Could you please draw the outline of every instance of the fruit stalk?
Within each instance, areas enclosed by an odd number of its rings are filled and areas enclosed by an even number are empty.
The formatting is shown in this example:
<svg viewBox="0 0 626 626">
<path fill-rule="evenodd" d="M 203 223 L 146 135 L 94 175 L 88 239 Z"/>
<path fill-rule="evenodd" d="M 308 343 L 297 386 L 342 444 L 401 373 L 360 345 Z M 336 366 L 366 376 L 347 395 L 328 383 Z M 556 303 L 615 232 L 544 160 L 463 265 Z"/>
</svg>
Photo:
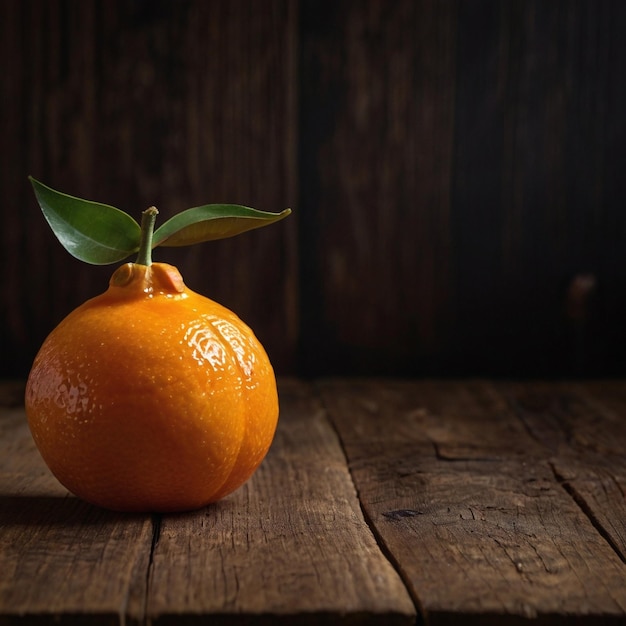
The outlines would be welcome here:
<svg viewBox="0 0 626 626">
<path fill-rule="evenodd" d="M 141 235 L 140 244 L 137 257 L 135 263 L 141 265 L 150 266 L 152 263 L 152 242 L 155 222 L 158 210 L 153 206 L 142 212 L 141 229 Z"/>
</svg>

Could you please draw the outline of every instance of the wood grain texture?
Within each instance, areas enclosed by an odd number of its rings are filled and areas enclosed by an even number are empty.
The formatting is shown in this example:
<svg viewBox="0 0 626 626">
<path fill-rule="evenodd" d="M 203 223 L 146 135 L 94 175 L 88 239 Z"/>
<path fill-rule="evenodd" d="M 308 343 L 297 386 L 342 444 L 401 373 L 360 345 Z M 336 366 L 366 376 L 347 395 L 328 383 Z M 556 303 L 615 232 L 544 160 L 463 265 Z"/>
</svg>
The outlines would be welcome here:
<svg viewBox="0 0 626 626">
<path fill-rule="evenodd" d="M 203 615 L 212 614 L 217 623 L 315 624 L 322 622 L 332 624 L 413 624 L 415 619 L 415 610 L 400 578 L 380 551 L 363 518 L 338 440 L 317 400 L 312 398 L 310 387 L 293 383 L 285 383 L 280 386 L 281 416 L 276 441 L 261 468 L 245 486 L 231 497 L 196 514 L 164 517 L 152 559 L 146 615 L 155 623 L 201 623 Z"/>
<path fill-rule="evenodd" d="M 623 125 L 611 112 L 613 100 L 623 102 L 624 52 L 614 44 L 615 26 L 626 18 L 622 3 L 481 2 L 460 4 L 458 40 L 457 103 L 455 122 L 455 172 L 453 180 L 453 247 L 460 262 L 455 266 L 456 320 L 452 359 L 460 364 L 471 354 L 473 375 L 487 371 L 499 375 L 541 376 L 553 372 L 579 376 L 624 363 L 615 346 L 624 346 L 623 327 L 608 321 L 625 311 L 623 267 L 615 262 L 617 240 L 624 229 L 624 213 L 616 206 L 614 193 L 621 195 L 609 174 L 615 160 L 623 163 L 624 151 L 614 149 L 615 125 Z M 580 275 L 593 275 L 594 287 L 579 315 L 571 315 L 569 285 Z"/>
<path fill-rule="evenodd" d="M 365 513 L 402 575 L 429 624 L 517 624 L 531 618 L 542 624 L 621 623 L 626 617 L 626 566 L 619 548 L 624 491 L 620 480 L 607 489 L 601 481 L 584 480 L 593 474 L 566 475 L 576 451 L 549 448 L 513 410 L 511 397 L 487 382 L 352 382 L 328 382 L 321 386 L 324 402 L 341 438 Z M 574 422 L 583 427 L 582 438 L 595 430 L 597 420 L 590 403 L 569 418 L 573 431 L 536 417 L 536 428 L 558 429 L 557 441 L 567 446 L 567 433 L 577 433 Z M 622 441 L 626 423 L 623 415 L 602 420 L 606 440 Z M 588 456 L 578 457 L 576 468 L 595 469 Z M 612 464 L 608 458 L 605 467 L 621 471 L 623 462 Z M 548 397 L 559 398 L 559 391 L 546 386 Z M 577 398 L 583 391 L 573 386 Z"/>
<path fill-rule="evenodd" d="M 88 267 L 69 256 L 57 243 L 40 213 L 26 177 L 29 173 L 61 191 L 118 206 L 139 219 L 140 212 L 154 203 L 160 210 L 160 221 L 185 208 L 213 202 L 234 202 L 273 212 L 295 204 L 295 26 L 298 6 L 289 1 L 129 2 L 117 1 L 9 0 L 0 4 L 0 49 L 3 72 L 0 120 L 3 145 L 0 175 L 2 230 L 1 237 L 3 286 L 0 303 L 1 352 L 14 354 L 14 359 L 2 362 L 4 376 L 24 376 L 43 337 L 73 308 L 106 288 L 112 269 Z M 214 244 L 155 253 L 155 259 L 178 264 L 189 286 L 233 309 L 256 330 L 279 371 L 291 368 L 297 331 L 295 215 L 282 225 Z"/>
<path fill-rule="evenodd" d="M 435 366 L 449 333 L 451 249 L 450 215 L 454 105 L 456 2 L 343 2 L 332 5 L 306 1 L 302 3 L 301 85 L 302 123 L 300 131 L 302 235 L 302 311 L 304 331 L 300 357 L 303 371 L 324 374 L 343 373 L 419 371 L 425 363 Z"/>
<path fill-rule="evenodd" d="M 530 376 L 623 373 L 626 359 L 623 317 L 626 312 L 625 269 L 619 257 L 626 225 L 623 184 L 615 170 L 625 163 L 623 109 L 626 92 L 626 50 L 619 33 L 626 24 L 625 3 L 510 1 L 445 2 L 404 0 L 392 3 L 343 1 L 329 6 L 305 0 L 301 4 L 301 202 L 306 233 L 302 235 L 303 369 L 319 375 L 345 374 Z M 593 286 L 578 314 L 572 314 L 570 286 L 582 276 L 591 276 Z"/>
<path fill-rule="evenodd" d="M 616 381 L 581 384 L 537 385 L 503 385 L 504 391 L 531 435 L 549 451 L 554 472 L 564 489 L 571 495 L 624 562 L 626 563 L 626 437 L 626 386 Z"/>
<path fill-rule="evenodd" d="M 525 623 L 594 626 L 623 623 L 626 618 L 626 550 L 625 503 L 626 383 L 622 381 L 537 382 L 329 379 L 314 384 L 280 380 L 281 417 L 275 443 L 260 469 L 244 487 L 219 503 L 191 513 L 165 516 L 119 515 L 88 506 L 68 494 L 46 470 L 28 432 L 22 404 L 24 383 L 0 384 L 0 624 L 92 623 L 113 624 L 169 623 L 286 624 L 454 624 L 518 626 Z"/>
</svg>

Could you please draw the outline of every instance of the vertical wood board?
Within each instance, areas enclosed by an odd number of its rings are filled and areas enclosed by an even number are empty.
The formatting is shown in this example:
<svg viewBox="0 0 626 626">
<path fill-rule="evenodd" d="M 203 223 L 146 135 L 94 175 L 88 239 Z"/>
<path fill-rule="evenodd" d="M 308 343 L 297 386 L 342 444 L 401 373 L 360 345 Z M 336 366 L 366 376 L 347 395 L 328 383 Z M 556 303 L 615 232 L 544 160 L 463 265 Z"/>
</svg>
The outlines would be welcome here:
<svg viewBox="0 0 626 626">
<path fill-rule="evenodd" d="M 421 371 L 420 357 L 435 366 L 449 332 L 450 210 L 454 100 L 456 2 L 342 2 L 331 5 L 305 0 L 301 7 L 300 134 L 302 317 L 301 367 L 304 372 L 328 375 L 335 373 Z"/>
</svg>

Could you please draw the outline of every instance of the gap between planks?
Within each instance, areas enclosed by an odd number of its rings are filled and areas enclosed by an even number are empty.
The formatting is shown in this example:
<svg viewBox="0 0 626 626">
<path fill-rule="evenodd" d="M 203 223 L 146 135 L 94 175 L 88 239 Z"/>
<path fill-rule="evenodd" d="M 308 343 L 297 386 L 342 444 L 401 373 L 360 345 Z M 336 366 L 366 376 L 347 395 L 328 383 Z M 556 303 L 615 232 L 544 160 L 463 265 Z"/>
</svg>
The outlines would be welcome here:
<svg viewBox="0 0 626 626">
<path fill-rule="evenodd" d="M 487 381 L 449 381 L 331 380 L 318 383 L 326 408 L 340 437 L 363 508 L 380 541 L 392 558 L 429 624 L 448 623 L 454 617 L 467 623 L 513 624 L 533 617 L 537 623 L 620 623 L 626 619 L 626 569 L 614 545 L 623 550 L 626 535 L 624 523 L 624 460 L 626 401 L 623 383 L 604 387 L 600 396 L 581 385 L 491 383 Z M 554 473 L 553 466 L 582 495 L 598 521 L 593 525 Z"/>
<path fill-rule="evenodd" d="M 424 612 L 418 595 L 410 579 L 402 568 L 402 564 L 389 548 L 367 508 L 363 504 L 359 488 L 358 483 L 354 478 L 352 467 L 349 456 L 342 438 L 340 429 L 337 426 L 336 422 L 328 417 L 329 422 L 335 433 L 340 446 L 343 452 L 347 467 L 358 499 L 361 512 L 366 523 L 376 541 L 381 552 L 387 559 L 405 585 L 408 592 L 416 608 L 419 623 L 424 622 Z M 320 401 L 327 414 L 332 411 L 332 403 L 330 407 L 324 398 L 323 389 L 323 382 L 319 381 L 314 387 L 318 392 L 320 397 Z M 405 511 L 398 514 L 401 516 L 405 515 L 410 516 L 415 512 L 412 511 Z"/>
</svg>

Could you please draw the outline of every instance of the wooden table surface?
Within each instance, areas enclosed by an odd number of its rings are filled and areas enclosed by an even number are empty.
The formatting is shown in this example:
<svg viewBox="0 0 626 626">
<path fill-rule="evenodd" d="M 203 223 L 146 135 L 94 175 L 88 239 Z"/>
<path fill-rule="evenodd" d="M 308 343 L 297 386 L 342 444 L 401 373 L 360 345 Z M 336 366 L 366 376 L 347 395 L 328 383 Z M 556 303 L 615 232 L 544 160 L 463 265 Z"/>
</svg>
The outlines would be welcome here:
<svg viewBox="0 0 626 626">
<path fill-rule="evenodd" d="M 281 416 L 276 439 L 266 460 L 248 484 L 224 500 L 199 511 L 173 515 L 125 515 L 95 508 L 68 494 L 48 472 L 31 441 L 22 406 L 22 383 L 0 385 L 0 623 L 177 624 L 206 623 L 267 624 L 626 624 L 626 381 L 542 382 L 333 380 L 309 382 L 280 380 Z"/>
</svg>

